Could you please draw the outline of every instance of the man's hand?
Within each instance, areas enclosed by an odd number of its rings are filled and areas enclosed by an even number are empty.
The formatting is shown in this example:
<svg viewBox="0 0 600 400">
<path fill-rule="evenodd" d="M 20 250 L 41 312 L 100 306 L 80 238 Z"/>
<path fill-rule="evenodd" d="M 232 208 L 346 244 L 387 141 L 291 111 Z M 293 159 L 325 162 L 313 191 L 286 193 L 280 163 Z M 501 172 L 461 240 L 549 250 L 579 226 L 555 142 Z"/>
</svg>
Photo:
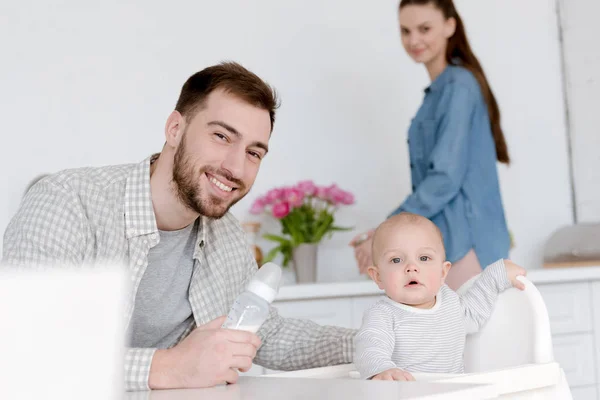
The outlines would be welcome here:
<svg viewBox="0 0 600 400">
<path fill-rule="evenodd" d="M 517 276 L 526 276 L 526 270 L 518 265 L 509 260 L 504 259 L 504 263 L 505 267 L 508 278 L 511 282 L 512 286 L 518 289 L 523 290 L 525 289 L 525 285 L 517 279 L 516 280 Z"/>
<path fill-rule="evenodd" d="M 152 361 L 148 384 L 151 389 L 194 388 L 210 387 L 224 383 L 235 383 L 239 376 L 237 370 L 245 372 L 251 368 L 253 359 L 261 343 L 259 338 L 254 334 L 246 331 L 225 329 L 221 327 L 227 317 L 220 317 L 204 325 L 198 327 L 187 337 L 176 346 L 167 350 L 157 350 Z"/>
<path fill-rule="evenodd" d="M 415 378 L 409 372 L 402 370 L 398 368 L 393 368 L 382 372 L 374 376 L 373 376 L 371 380 L 378 380 L 399 381 L 415 381 Z"/>
</svg>

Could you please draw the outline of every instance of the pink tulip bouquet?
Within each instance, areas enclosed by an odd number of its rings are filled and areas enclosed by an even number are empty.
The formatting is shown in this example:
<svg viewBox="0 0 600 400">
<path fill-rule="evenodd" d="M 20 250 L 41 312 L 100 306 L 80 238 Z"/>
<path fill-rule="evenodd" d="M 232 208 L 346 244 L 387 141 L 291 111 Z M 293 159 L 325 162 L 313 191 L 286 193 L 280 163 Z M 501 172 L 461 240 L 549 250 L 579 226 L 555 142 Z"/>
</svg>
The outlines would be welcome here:
<svg viewBox="0 0 600 400">
<path fill-rule="evenodd" d="M 330 186 L 317 186 L 311 181 L 302 181 L 291 187 L 281 187 L 272 189 L 264 195 L 255 200 L 250 211 L 253 214 L 269 213 L 280 221 L 282 228 L 282 235 L 264 234 L 265 239 L 277 242 L 277 246 L 266 255 L 265 262 L 271 261 L 280 252 L 283 256 L 283 265 L 287 266 L 291 258 L 293 249 L 303 243 L 319 243 L 325 235 L 330 235 L 335 231 L 341 231 L 353 229 L 336 226 L 334 222 L 334 214 L 341 205 L 354 205 L 354 196 L 350 193 L 339 188 L 334 184 Z"/>
</svg>

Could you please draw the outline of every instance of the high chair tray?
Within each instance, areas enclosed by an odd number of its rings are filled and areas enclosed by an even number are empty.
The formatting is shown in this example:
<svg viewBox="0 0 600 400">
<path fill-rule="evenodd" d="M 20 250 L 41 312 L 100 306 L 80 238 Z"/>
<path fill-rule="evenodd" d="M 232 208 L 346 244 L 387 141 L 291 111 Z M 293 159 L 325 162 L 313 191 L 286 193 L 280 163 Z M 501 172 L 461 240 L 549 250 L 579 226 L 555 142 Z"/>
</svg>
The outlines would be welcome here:
<svg viewBox="0 0 600 400">
<path fill-rule="evenodd" d="M 529 364 L 503 369 L 484 372 L 455 374 L 413 373 L 416 381 L 442 383 L 464 383 L 493 385 L 498 398 L 525 399 L 539 398 L 548 399 L 571 399 L 567 386 L 567 393 L 561 392 L 560 396 L 555 396 L 562 380 L 563 374 L 559 365 L 554 362 L 541 364 Z M 328 379 L 360 379 L 352 363 L 343 365 L 271 374 L 265 376 L 275 378 L 305 378 Z"/>
</svg>

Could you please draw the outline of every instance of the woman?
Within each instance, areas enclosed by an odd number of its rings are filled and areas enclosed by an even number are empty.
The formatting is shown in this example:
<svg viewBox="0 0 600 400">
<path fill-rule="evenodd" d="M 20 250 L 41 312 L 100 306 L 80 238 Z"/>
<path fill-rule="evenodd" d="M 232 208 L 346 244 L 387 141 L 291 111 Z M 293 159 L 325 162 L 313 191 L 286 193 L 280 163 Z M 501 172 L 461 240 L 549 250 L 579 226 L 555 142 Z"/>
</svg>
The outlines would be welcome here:
<svg viewBox="0 0 600 400">
<path fill-rule="evenodd" d="M 413 192 L 391 215 L 405 211 L 422 215 L 432 220 L 442 232 L 447 253 L 446 257 L 453 265 L 445 282 L 454 290 L 497 259 L 508 257 L 510 239 L 505 219 L 498 179 L 496 160 L 506 164 L 510 161 L 501 126 L 498 106 L 482 68 L 470 47 L 462 21 L 451 0 L 401 0 L 399 7 L 399 20 L 403 47 L 414 61 L 424 64 L 432 82 L 425 92 L 424 100 L 409 129 L 408 137 Z M 371 231 L 354 238 L 351 243 L 355 248 L 355 255 L 362 274 L 371 262 Z"/>
</svg>

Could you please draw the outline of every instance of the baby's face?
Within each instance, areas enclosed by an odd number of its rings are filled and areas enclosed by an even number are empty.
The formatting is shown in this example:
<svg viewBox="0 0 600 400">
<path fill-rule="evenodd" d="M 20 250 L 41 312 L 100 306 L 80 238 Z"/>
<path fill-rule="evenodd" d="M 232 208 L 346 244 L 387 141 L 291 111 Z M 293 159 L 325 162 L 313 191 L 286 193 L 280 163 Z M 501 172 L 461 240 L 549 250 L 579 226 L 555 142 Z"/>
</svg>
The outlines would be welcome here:
<svg viewBox="0 0 600 400">
<path fill-rule="evenodd" d="M 394 301 L 419 308 L 431 308 L 435 303 L 435 298 L 444 281 L 451 264 L 445 260 L 445 255 L 441 238 L 435 229 L 427 224 L 419 223 L 417 224 L 407 224 L 387 229 L 381 236 L 374 255 L 376 266 L 371 267 L 370 275 L 380 288 Z"/>
</svg>

